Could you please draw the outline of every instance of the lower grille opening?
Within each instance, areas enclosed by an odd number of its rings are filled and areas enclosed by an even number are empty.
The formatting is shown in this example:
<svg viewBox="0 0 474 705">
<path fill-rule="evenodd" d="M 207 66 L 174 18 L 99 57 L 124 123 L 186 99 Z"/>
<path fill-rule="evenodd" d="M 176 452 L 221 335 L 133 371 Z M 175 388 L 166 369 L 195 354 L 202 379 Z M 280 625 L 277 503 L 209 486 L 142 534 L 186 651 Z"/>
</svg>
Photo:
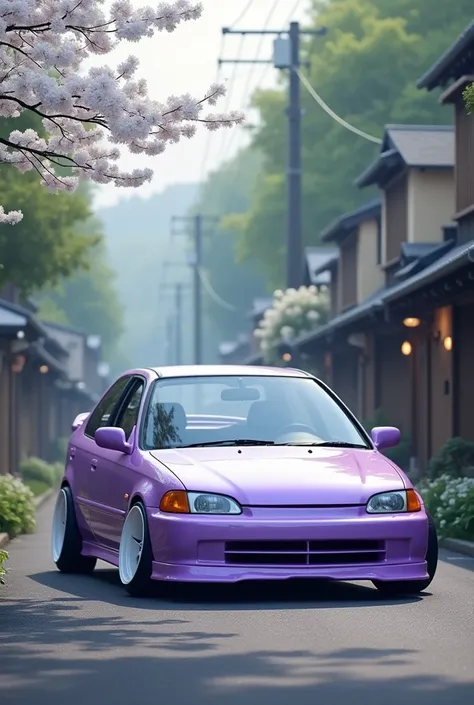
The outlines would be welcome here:
<svg viewBox="0 0 474 705">
<path fill-rule="evenodd" d="M 385 545 L 384 541 L 362 540 L 327 540 L 325 541 L 231 541 L 225 543 L 225 560 L 226 564 L 241 565 L 283 566 L 287 565 L 302 566 L 345 565 L 379 563 L 385 559 Z"/>
</svg>

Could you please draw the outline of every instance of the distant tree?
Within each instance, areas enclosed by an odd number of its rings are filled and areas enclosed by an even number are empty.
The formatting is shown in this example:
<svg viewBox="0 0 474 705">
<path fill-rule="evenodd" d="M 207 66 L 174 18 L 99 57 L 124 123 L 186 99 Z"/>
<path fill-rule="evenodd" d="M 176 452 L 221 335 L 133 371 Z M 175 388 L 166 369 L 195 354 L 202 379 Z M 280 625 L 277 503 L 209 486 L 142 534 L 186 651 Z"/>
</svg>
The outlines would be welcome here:
<svg viewBox="0 0 474 705">
<path fill-rule="evenodd" d="M 302 47 L 312 62 L 308 78 L 314 88 L 336 113 L 357 127 L 380 139 L 386 123 L 443 124 L 452 122 L 451 113 L 437 103 L 436 95 L 416 89 L 416 80 L 431 65 L 472 19 L 472 0 L 462 0 L 452 5 L 424 0 L 318 0 L 313 3 L 313 25 L 329 27 L 328 35 L 305 40 Z M 379 147 L 346 130 L 325 113 L 302 86 L 303 121 L 302 142 L 303 181 L 303 235 L 306 244 L 316 244 L 321 230 L 334 218 L 374 195 L 370 190 L 359 191 L 353 181 L 376 156 Z M 263 167 L 249 211 L 232 219 L 233 226 L 238 234 L 238 251 L 244 260 L 257 260 L 272 289 L 283 285 L 285 242 L 287 126 L 284 112 L 287 101 L 286 89 L 256 92 L 254 103 L 260 114 L 260 126 L 254 135 L 253 146 L 263 154 Z"/>
</svg>

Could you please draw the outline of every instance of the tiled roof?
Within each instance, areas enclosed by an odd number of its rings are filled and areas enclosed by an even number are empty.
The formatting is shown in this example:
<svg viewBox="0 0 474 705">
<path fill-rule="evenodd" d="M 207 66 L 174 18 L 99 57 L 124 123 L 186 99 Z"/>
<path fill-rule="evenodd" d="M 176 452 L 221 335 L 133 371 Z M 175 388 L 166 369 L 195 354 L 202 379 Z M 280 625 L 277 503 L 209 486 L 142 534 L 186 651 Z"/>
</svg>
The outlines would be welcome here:
<svg viewBox="0 0 474 705">
<path fill-rule="evenodd" d="M 425 73 L 421 76 L 416 85 L 420 89 L 425 88 L 430 91 L 440 86 L 443 87 L 451 80 L 458 78 L 463 74 L 472 73 L 474 69 L 474 19 L 465 29 L 457 39 Z"/>
<path fill-rule="evenodd" d="M 454 167 L 455 149 L 454 127 L 447 125 L 442 126 L 410 125 L 387 125 L 380 153 L 376 160 L 357 178 L 355 184 L 362 188 L 378 183 L 382 176 L 395 172 L 404 166 L 414 168 L 450 168 Z"/>
<path fill-rule="evenodd" d="M 455 158 L 454 137 L 454 128 L 450 126 L 411 126 L 396 125 L 387 127 L 386 131 L 392 146 L 400 155 L 407 166 L 412 167 L 453 167 Z"/>
<path fill-rule="evenodd" d="M 309 247 L 305 249 L 305 255 L 311 283 L 317 285 L 330 284 L 330 275 L 327 269 L 328 264 L 336 257 L 338 257 L 338 250 L 332 248 L 322 247 Z"/>
<path fill-rule="evenodd" d="M 335 220 L 323 230 L 320 236 L 321 240 L 325 242 L 336 240 L 341 236 L 352 230 L 367 219 L 377 217 L 381 210 L 381 202 L 380 198 L 375 198 L 354 210 L 344 214 Z"/>
<path fill-rule="evenodd" d="M 0 304 L 0 328 L 16 328 L 20 329 L 26 326 L 27 322 L 27 317 L 18 313 L 5 308 Z"/>
</svg>

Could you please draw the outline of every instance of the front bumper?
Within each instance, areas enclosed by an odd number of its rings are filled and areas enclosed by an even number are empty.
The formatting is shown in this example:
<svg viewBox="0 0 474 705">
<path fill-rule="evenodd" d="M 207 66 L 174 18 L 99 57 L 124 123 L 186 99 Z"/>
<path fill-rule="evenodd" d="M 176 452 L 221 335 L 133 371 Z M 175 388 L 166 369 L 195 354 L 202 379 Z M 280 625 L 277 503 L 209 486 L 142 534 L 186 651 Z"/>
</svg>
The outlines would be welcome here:
<svg viewBox="0 0 474 705">
<path fill-rule="evenodd" d="M 242 515 L 231 517 L 163 514 L 157 509 L 148 509 L 148 518 L 154 559 L 152 579 L 168 581 L 233 583 L 246 580 L 278 580 L 296 578 L 312 578 L 340 580 L 378 580 L 382 581 L 421 580 L 428 577 L 425 559 L 428 539 L 428 522 L 426 512 L 399 515 L 368 515 L 363 507 L 351 508 L 303 509 L 245 508 Z"/>
</svg>

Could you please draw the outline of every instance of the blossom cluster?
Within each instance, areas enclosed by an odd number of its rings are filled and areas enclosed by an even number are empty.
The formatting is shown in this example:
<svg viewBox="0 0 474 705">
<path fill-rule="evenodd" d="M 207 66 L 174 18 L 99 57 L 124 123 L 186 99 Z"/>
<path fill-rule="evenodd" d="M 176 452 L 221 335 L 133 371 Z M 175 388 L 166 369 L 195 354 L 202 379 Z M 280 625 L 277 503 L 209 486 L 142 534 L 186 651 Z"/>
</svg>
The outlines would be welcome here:
<svg viewBox="0 0 474 705">
<path fill-rule="evenodd" d="M 310 331 L 326 321 L 329 304 L 328 295 L 326 289 L 319 289 L 314 286 L 307 287 L 302 286 L 298 289 L 289 288 L 285 291 L 279 290 L 274 291 L 272 306 L 266 310 L 264 315 L 254 333 L 255 337 L 259 339 L 261 351 L 271 360 L 272 352 L 277 344 L 283 340 L 288 341 Z"/>
<path fill-rule="evenodd" d="M 474 539 L 474 478 L 454 478 L 446 474 L 444 474 L 434 480 L 423 483 L 420 487 L 420 492 L 427 508 L 434 520 L 441 537 L 447 537 L 465 539 Z"/>
<path fill-rule="evenodd" d="M 112 183 L 117 186 L 139 186 L 152 178 L 153 172 L 149 168 L 136 169 L 128 173 L 120 170 L 117 164 L 121 147 L 127 147 L 131 153 L 152 156 L 162 153 L 167 145 L 194 136 L 198 123 L 211 130 L 243 123 L 242 113 L 204 113 L 206 105 L 214 106 L 225 93 L 225 86 L 212 84 L 203 96 L 195 97 L 188 93 L 169 97 L 161 103 L 149 97 L 146 81 L 136 77 L 139 62 L 133 55 L 115 67 L 106 65 L 83 70 L 84 61 L 92 55 L 108 55 L 121 41 L 134 42 L 162 31 L 173 32 L 181 22 L 198 19 L 202 12 L 202 4 L 184 0 L 161 2 L 155 7 L 134 8 L 130 0 L 115 0 L 106 14 L 103 4 L 97 0 L 0 0 L 0 118 L 16 118 L 26 111 L 41 119 L 45 134 L 40 135 L 34 130 L 13 130 L 7 138 L 0 138 L 0 163 L 12 164 L 22 172 L 36 170 L 49 190 L 75 189 L 79 174 L 101 184 Z M 0 209 L 0 222 L 15 223 L 22 218 L 18 211 L 5 212 Z"/>
</svg>

